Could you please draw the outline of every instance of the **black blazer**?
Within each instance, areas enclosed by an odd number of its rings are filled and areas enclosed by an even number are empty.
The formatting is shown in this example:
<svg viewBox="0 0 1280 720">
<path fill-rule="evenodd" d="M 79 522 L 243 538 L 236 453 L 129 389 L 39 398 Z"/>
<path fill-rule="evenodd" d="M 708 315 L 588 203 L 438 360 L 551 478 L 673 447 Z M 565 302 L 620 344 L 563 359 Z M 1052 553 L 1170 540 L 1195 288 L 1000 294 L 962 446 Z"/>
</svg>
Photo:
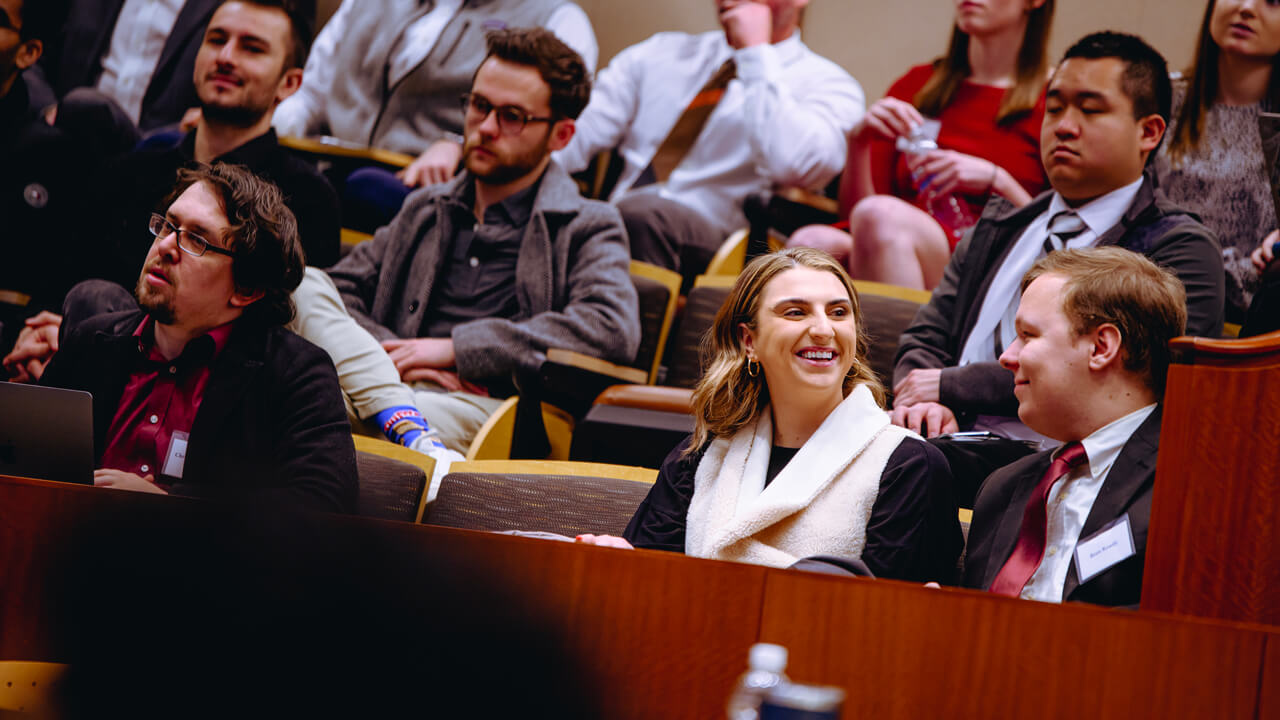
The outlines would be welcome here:
<svg viewBox="0 0 1280 720">
<path fill-rule="evenodd" d="M 193 84 L 194 63 L 207 24 L 221 0 L 187 0 L 175 21 L 145 92 L 138 127 L 143 131 L 179 122 L 186 110 L 199 104 Z M 71 0 L 66 23 L 55 47 L 48 49 L 40 63 L 48 83 L 59 98 L 74 88 L 95 85 L 102 69 L 102 60 L 106 53 L 124 0 Z"/>
<path fill-rule="evenodd" d="M 981 220 L 958 246 L 929 302 L 918 311 L 910 327 L 900 336 L 893 377 L 895 384 L 916 368 L 941 368 L 940 402 L 950 408 L 964 426 L 973 414 L 1017 415 L 1017 400 L 1013 393 L 1012 374 L 995 363 L 978 363 L 957 367 L 965 343 L 976 322 L 990 285 L 1003 262 L 1028 225 L 1049 207 L 1053 195 L 1050 190 L 1020 209 L 1000 197 L 993 199 L 985 208 Z M 1147 172 L 1135 198 L 1119 223 L 1098 238 L 1097 246 L 1114 245 L 1140 253 L 1177 274 L 1187 292 L 1187 334 L 1209 337 L 1221 336 L 1225 298 L 1225 277 L 1221 249 L 1216 237 L 1191 214 L 1170 202 L 1156 187 L 1153 176 Z"/>
<path fill-rule="evenodd" d="M 355 453 L 337 374 L 327 353 L 282 327 L 262 328 L 242 318 L 215 362 L 190 434 L 183 478 L 170 488 L 176 494 L 198 496 L 233 496 L 252 489 L 256 499 L 270 499 L 294 509 L 351 511 L 355 508 L 357 485 Z M 108 430 L 137 354 L 137 341 L 132 335 L 144 317 L 140 310 L 95 315 L 67 332 L 59 350 L 41 378 L 41 384 L 87 391 L 93 395 L 95 456 L 99 461 L 105 451 Z"/>
<path fill-rule="evenodd" d="M 1111 469 L 1085 522 L 1080 537 L 1085 539 L 1127 511 L 1135 545 L 1135 555 L 1099 573 L 1083 584 L 1079 582 L 1075 562 L 1071 563 L 1064 585 L 1063 599 L 1112 606 L 1138 606 L 1141 594 L 1144 559 L 1163 406 L 1157 406 L 1124 446 Z M 992 473 L 979 490 L 974 506 L 964 565 L 964 586 L 987 590 L 1011 554 L 1018 536 L 1025 506 L 1035 486 L 1049 467 L 1051 451 L 1044 451 L 1023 458 Z"/>
</svg>

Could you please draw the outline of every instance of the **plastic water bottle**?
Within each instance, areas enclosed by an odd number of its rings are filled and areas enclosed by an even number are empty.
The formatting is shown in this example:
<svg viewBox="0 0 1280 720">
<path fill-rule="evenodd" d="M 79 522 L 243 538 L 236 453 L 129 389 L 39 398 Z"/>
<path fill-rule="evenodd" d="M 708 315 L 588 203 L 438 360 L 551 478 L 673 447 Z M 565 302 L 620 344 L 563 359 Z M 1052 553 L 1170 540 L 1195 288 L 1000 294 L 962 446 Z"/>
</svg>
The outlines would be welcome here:
<svg viewBox="0 0 1280 720">
<path fill-rule="evenodd" d="M 757 643 L 750 648 L 749 657 L 749 669 L 739 679 L 727 705 L 727 720 L 758 720 L 761 703 L 766 695 L 775 688 L 789 682 L 784 672 L 788 657 L 786 648 L 775 644 Z"/>
<path fill-rule="evenodd" d="M 928 191 L 931 178 L 921 176 L 918 171 L 913 170 L 912 175 L 923 209 L 936 219 L 950 234 L 954 242 L 958 242 L 969 228 L 978 222 L 966 204 L 953 193 L 940 194 Z M 923 155 L 938 149 L 936 141 L 940 127 L 940 120 L 929 119 L 913 128 L 910 135 L 897 137 L 895 148 L 900 152 L 913 155 Z"/>
</svg>

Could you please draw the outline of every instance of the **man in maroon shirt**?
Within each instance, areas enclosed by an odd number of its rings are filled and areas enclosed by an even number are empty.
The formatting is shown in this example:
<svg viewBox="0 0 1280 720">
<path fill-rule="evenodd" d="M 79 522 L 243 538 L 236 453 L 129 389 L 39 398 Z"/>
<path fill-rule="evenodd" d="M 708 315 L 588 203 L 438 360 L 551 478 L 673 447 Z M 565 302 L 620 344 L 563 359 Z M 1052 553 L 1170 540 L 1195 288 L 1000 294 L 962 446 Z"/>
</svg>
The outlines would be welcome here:
<svg viewBox="0 0 1280 720">
<path fill-rule="evenodd" d="M 335 369 L 325 352 L 282 327 L 294 315 L 290 294 L 300 282 L 303 265 L 295 221 L 277 189 L 239 166 L 216 164 L 212 168 L 182 171 L 165 215 L 153 215 L 149 227 L 155 237 L 136 287 L 139 309 L 95 316 L 66 331 L 61 347 L 41 378 L 42 384 L 90 391 L 94 395 L 95 443 L 100 467 L 95 474 L 95 485 L 148 492 L 193 495 L 233 495 L 245 490 L 258 491 L 295 507 L 348 511 L 355 506 L 356 480 L 354 450 Z"/>
</svg>

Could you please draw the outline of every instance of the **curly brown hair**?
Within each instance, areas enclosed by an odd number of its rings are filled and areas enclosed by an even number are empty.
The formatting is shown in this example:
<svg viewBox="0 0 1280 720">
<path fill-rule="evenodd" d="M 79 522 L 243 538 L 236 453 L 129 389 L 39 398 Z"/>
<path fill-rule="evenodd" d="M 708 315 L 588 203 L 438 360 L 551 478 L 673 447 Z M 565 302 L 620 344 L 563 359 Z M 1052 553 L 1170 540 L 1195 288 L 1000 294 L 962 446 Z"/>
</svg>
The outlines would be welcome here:
<svg viewBox="0 0 1280 720">
<path fill-rule="evenodd" d="M 293 319 L 294 311 L 291 295 L 301 282 L 304 269 L 304 258 L 294 214 L 286 205 L 279 189 L 242 166 L 224 163 L 179 169 L 177 176 L 177 184 L 165 202 L 167 206 L 194 184 L 203 183 L 214 193 L 230 225 L 225 241 L 227 248 L 233 252 L 232 273 L 237 289 L 247 293 L 262 291 L 262 297 L 245 308 L 243 317 L 267 325 L 283 325 Z"/>
</svg>

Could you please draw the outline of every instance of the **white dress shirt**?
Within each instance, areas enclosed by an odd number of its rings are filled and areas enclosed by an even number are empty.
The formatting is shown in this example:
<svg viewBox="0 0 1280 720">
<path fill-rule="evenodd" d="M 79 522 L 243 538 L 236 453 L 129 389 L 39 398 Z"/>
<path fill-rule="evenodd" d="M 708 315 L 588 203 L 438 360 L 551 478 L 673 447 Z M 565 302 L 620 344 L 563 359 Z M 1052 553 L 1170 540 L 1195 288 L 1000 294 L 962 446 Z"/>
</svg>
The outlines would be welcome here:
<svg viewBox="0 0 1280 720">
<path fill-rule="evenodd" d="M 847 134 L 864 113 L 864 95 L 860 85 L 841 68 L 806 48 L 797 33 L 779 43 L 734 50 L 721 30 L 695 35 L 671 32 L 658 34 L 619 53 L 599 75 L 588 106 L 578 121 L 574 139 L 555 158 L 572 173 L 582 169 L 602 150 L 618 149 L 625 165 L 611 199 L 627 194 L 694 96 L 731 56 L 736 62 L 736 74 L 687 155 L 666 181 L 636 191 L 655 192 L 697 210 L 725 234 L 746 224 L 740 203 L 749 194 L 782 184 L 811 188 L 823 186 L 840 172 L 845 162 Z"/>
<path fill-rule="evenodd" d="M 117 102 L 135 125 L 139 123 L 144 96 L 170 33 L 186 0 L 125 0 L 115 23 L 107 53 L 102 62 L 102 71 L 96 83 L 97 89 Z"/>
<path fill-rule="evenodd" d="M 1021 598 L 1051 602 L 1062 602 L 1065 582 L 1080 534 L 1099 492 L 1121 451 L 1132 435 L 1157 407 L 1154 403 L 1122 417 L 1099 429 L 1082 440 L 1088 461 L 1077 466 L 1066 476 L 1056 481 L 1050 489 L 1046 508 L 1047 524 L 1045 554 L 1039 566 L 1021 592 Z"/>
<path fill-rule="evenodd" d="M 1118 224 L 1133 201 L 1143 181 L 1141 177 L 1133 182 L 1095 199 L 1077 208 L 1070 208 L 1058 193 L 1053 194 L 1048 209 L 1029 224 L 1001 264 L 984 298 L 978 318 L 966 341 L 958 364 L 962 366 L 977 362 L 996 362 L 995 343 L 997 327 L 1010 307 L 1015 308 L 1020 301 L 1020 287 L 1023 276 L 1042 255 L 1050 219 L 1063 210 L 1074 210 L 1087 226 L 1085 230 L 1064 244 L 1064 248 L 1093 247 L 1099 237 Z"/>
<path fill-rule="evenodd" d="M 273 125 L 281 135 L 304 135 L 320 115 L 320 111 L 330 94 L 336 69 L 333 60 L 337 44 L 344 36 L 351 14 L 360 11 L 355 0 L 343 0 L 339 8 L 315 38 L 304 69 L 304 81 L 296 93 L 279 104 L 273 116 Z M 389 85 L 393 86 L 410 73 L 430 54 L 439 35 L 461 7 L 465 0 L 436 0 L 434 8 L 405 29 L 389 61 Z M 566 3 L 552 12 L 545 27 L 581 55 L 590 73 L 594 73 L 598 54 L 598 48 L 593 28 L 584 11 L 575 3 Z M 398 28 L 388 28 L 388 32 L 395 32 Z"/>
</svg>

